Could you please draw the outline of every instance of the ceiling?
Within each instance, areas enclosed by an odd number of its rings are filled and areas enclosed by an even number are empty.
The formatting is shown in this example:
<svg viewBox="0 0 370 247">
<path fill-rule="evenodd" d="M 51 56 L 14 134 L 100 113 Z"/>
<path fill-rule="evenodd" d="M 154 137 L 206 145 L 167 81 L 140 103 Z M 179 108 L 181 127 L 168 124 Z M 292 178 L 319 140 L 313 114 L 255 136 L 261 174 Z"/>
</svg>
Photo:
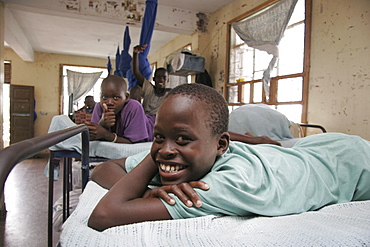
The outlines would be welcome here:
<svg viewBox="0 0 370 247">
<path fill-rule="evenodd" d="M 34 61 L 34 51 L 104 58 L 108 56 L 114 58 L 118 45 L 122 50 L 125 26 L 129 26 L 131 41 L 130 53 L 132 53 L 132 48 L 139 43 L 141 28 L 141 23 L 137 19 L 144 15 L 145 0 L 20 0 L 2 0 L 5 4 L 4 14 L 5 18 L 5 46 L 11 48 L 25 61 Z M 199 12 L 209 14 L 225 6 L 235 0 L 158 0 L 157 16 L 150 50 L 152 54 L 180 34 L 190 35 L 198 30 L 197 24 Z"/>
</svg>

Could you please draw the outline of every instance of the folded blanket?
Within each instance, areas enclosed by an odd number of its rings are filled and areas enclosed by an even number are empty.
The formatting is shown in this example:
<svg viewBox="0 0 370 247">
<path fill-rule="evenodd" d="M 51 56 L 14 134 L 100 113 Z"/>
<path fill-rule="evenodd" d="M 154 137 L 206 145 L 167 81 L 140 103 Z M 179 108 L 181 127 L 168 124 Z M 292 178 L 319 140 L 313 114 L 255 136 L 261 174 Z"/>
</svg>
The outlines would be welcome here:
<svg viewBox="0 0 370 247">
<path fill-rule="evenodd" d="M 332 205 L 325 207 L 320 210 L 294 215 L 275 217 L 242 217 L 228 216 L 218 217 L 213 215 L 189 219 L 156 221 L 146 222 L 110 228 L 102 232 L 96 231 L 86 225 L 92 211 L 100 199 L 107 191 L 94 182 L 90 181 L 81 197 L 76 209 L 64 224 L 60 240 L 61 246 L 98 246 L 102 247 L 121 246 L 366 246 L 370 245 L 370 201 L 354 202 Z"/>
</svg>

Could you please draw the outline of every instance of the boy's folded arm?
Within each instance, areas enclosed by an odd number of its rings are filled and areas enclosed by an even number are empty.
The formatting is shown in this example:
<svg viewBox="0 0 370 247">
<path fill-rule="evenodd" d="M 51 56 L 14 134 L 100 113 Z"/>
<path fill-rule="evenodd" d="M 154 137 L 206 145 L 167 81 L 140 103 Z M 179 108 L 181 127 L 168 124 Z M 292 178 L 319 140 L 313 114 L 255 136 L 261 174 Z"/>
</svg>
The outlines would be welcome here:
<svg viewBox="0 0 370 247">
<path fill-rule="evenodd" d="M 168 193 L 172 193 L 180 199 L 186 206 L 190 207 L 194 206 L 199 207 L 203 204 L 197 192 L 193 188 L 198 188 L 204 190 L 209 190 L 209 185 L 202 181 L 193 181 L 188 183 L 183 183 L 176 185 L 170 185 L 152 189 L 146 192 L 143 197 L 146 198 L 160 198 L 170 205 L 174 205 L 176 202 Z"/>
<path fill-rule="evenodd" d="M 89 218 L 88 225 L 93 228 L 100 231 L 114 226 L 123 225 L 145 221 L 152 220 L 161 220 L 172 219 L 172 218 L 161 200 L 157 198 L 142 198 L 147 189 L 148 184 L 158 171 L 156 166 L 150 156 L 149 154 L 139 165 L 120 179 L 107 193 L 99 202 Z"/>
</svg>

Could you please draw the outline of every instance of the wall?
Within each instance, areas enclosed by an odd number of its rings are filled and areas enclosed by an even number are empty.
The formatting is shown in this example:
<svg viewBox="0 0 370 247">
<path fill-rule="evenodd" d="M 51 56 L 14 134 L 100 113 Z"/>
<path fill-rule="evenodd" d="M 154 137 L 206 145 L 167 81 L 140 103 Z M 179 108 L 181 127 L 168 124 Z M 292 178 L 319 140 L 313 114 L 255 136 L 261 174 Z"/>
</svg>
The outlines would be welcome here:
<svg viewBox="0 0 370 247">
<path fill-rule="evenodd" d="M 324 125 L 331 132 L 339 132 L 359 135 L 370 140 L 370 110 L 368 97 L 370 90 L 369 76 L 370 72 L 370 17 L 370 0 L 341 0 L 341 5 L 335 0 L 313 0 L 313 8 L 310 85 L 308 109 L 308 122 Z M 5 49 L 5 60 L 12 60 L 12 83 L 23 85 L 34 85 L 37 104 L 36 109 L 39 117 L 36 121 L 35 130 L 35 135 L 46 134 L 52 116 L 59 114 L 59 64 L 69 64 L 106 67 L 106 59 L 100 59 L 41 53 L 35 52 L 35 63 L 23 62 L 18 56 L 9 49 Z M 149 62 L 157 62 L 158 66 L 163 66 L 166 57 L 174 51 L 192 42 L 193 50 L 206 58 L 206 68 L 210 74 L 217 90 L 222 93 L 225 81 L 225 74 L 227 55 L 227 22 L 261 4 L 266 0 L 237 0 L 209 16 L 209 24 L 206 33 L 197 33 L 191 36 L 180 36 L 149 57 Z"/>
<path fill-rule="evenodd" d="M 339 132 L 358 135 L 370 140 L 370 110 L 369 104 L 370 86 L 370 4 L 370 0 L 341 0 L 339 5 L 337 0 L 313 0 L 312 16 L 311 61 L 310 83 L 308 107 L 308 122 L 315 124 L 322 124 L 330 132 Z M 211 76 L 216 89 L 223 94 L 225 80 L 228 80 L 225 74 L 227 57 L 227 23 L 235 18 L 265 2 L 265 0 L 237 0 L 209 16 L 208 32 L 193 35 L 192 40 L 199 43 L 191 45 L 198 47 L 197 52 L 206 58 L 206 67 Z M 159 50 L 157 54 L 166 54 L 165 50 Z M 178 49 L 175 44 L 169 43 L 167 47 L 173 46 Z M 151 62 L 155 61 L 157 55 L 153 55 Z M 194 36 L 198 36 L 197 40 Z"/>
<path fill-rule="evenodd" d="M 311 67 L 308 111 L 308 121 L 323 124 L 329 131 L 347 133 L 362 136 L 370 141 L 370 109 L 369 105 L 370 85 L 370 0 L 341 0 L 341 4 L 334 0 L 315 0 L 313 6 L 313 11 L 311 57 Z"/>
<path fill-rule="evenodd" d="M 3 105 L 3 93 L 4 73 L 4 55 L 3 57 L 4 51 L 4 42 L 0 42 L 0 106 L 4 106 Z M 3 2 L 0 2 L 0 41 L 4 40 L 4 33 L 5 29 L 4 22 L 4 6 Z M 0 130 L 0 150 L 2 150 L 4 146 L 3 140 L 2 135 L 3 137 L 3 121 L 1 121 Z M 2 120 L 3 118 L 3 111 L 2 107 L 0 107 L 0 119 Z M 1 198 L 0 201 L 0 203 L 2 203 Z M 0 199 L 2 196 L 0 194 Z M 1 211 L 1 207 L 0 205 L 0 209 Z"/>
<path fill-rule="evenodd" d="M 35 52 L 35 62 L 25 62 L 16 54 L 10 49 L 5 49 L 4 60 L 10 60 L 12 68 L 11 83 L 17 85 L 25 85 L 34 86 L 36 103 L 36 110 L 38 117 L 35 122 L 35 136 L 46 134 L 48 130 L 52 117 L 60 114 L 60 97 L 61 93 L 60 88 L 60 65 L 64 64 L 75 65 L 101 67 L 106 67 L 107 60 L 105 59 L 76 56 L 63 55 L 48 53 Z"/>
</svg>

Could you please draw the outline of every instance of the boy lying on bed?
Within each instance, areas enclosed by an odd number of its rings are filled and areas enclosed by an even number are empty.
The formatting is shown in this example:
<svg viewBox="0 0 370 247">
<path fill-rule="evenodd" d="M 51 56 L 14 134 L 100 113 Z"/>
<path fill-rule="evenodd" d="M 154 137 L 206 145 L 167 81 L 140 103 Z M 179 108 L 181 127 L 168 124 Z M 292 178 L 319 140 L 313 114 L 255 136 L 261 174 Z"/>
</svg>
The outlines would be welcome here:
<svg viewBox="0 0 370 247">
<path fill-rule="evenodd" d="M 228 107 L 222 96 L 212 88 L 198 84 L 183 84 L 170 91 L 158 111 L 154 131 L 154 140 L 150 153 L 142 153 L 125 159 L 109 161 L 95 168 L 92 179 L 104 187 L 111 188 L 97 205 L 89 219 L 88 225 L 100 231 L 115 226 L 146 221 L 188 218 L 209 215 L 234 215 L 245 216 L 255 214 L 269 216 L 292 214 L 317 209 L 329 204 L 370 199 L 370 142 L 359 137 L 333 133 L 314 135 L 302 139 L 292 148 L 283 148 L 276 145 L 251 145 L 239 142 L 230 142 L 228 131 Z M 161 189 L 148 190 L 148 184 L 165 185 Z"/>
</svg>

